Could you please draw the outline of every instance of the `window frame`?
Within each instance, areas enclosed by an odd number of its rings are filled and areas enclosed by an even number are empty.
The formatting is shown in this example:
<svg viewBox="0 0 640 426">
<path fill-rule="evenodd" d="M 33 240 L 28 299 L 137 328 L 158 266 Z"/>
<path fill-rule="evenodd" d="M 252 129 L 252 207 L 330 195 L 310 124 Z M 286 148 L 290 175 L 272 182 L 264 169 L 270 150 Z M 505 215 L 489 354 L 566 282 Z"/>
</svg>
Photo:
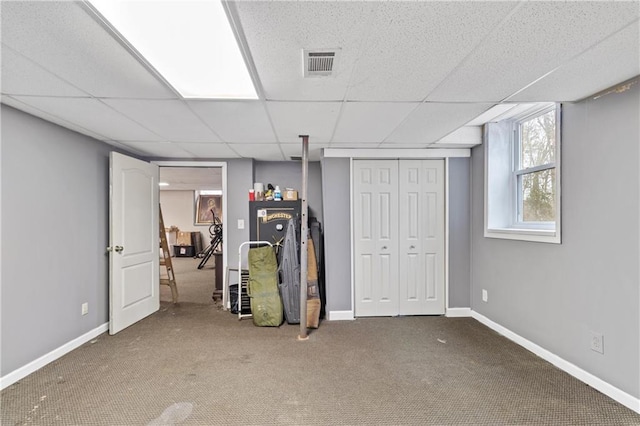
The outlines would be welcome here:
<svg viewBox="0 0 640 426">
<path fill-rule="evenodd" d="M 496 123 L 508 127 L 509 131 L 503 132 L 502 140 L 496 142 L 502 147 L 496 150 L 491 150 L 492 141 L 489 134 L 495 137 L 485 126 L 485 145 L 484 149 L 485 159 L 485 223 L 484 236 L 488 238 L 510 239 L 561 244 L 561 236 L 561 104 L 544 103 L 531 106 L 519 114 L 503 118 Z M 553 162 L 526 168 L 520 168 L 521 136 L 521 124 L 546 113 L 555 110 L 555 130 L 556 136 Z M 522 220 L 523 207 L 522 190 L 522 176 L 550 169 L 555 169 L 555 221 L 542 222 L 526 221 Z M 492 162 L 501 164 L 503 171 L 496 184 L 496 179 L 489 177 Z M 509 154 L 510 158 L 501 158 Z M 492 185 L 488 184 L 491 179 Z"/>
</svg>

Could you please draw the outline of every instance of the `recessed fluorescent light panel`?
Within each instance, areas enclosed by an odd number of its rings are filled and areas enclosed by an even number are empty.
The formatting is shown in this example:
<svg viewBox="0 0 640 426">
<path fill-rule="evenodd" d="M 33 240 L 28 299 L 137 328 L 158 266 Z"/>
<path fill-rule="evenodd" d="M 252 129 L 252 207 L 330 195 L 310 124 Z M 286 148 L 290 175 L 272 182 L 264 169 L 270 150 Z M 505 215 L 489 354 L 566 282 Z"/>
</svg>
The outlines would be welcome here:
<svg viewBox="0 0 640 426">
<path fill-rule="evenodd" d="M 126 41 L 140 53 L 148 63 L 152 66 L 185 98 L 259 99 L 221 1 L 215 0 L 181 1 L 151 0 L 143 1 L 120 0 L 90 0 L 91 4 Z"/>
</svg>

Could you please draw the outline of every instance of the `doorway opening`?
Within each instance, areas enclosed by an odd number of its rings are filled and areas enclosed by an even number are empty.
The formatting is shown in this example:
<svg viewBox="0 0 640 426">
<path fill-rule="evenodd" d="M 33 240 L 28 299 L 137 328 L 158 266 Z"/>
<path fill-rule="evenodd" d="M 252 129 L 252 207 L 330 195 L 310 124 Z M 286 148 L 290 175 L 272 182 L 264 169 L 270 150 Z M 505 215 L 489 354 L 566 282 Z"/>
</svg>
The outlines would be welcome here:
<svg viewBox="0 0 640 426">
<path fill-rule="evenodd" d="M 159 166 L 159 198 L 173 271 L 178 291 L 178 303 L 182 306 L 188 306 L 192 304 L 222 306 L 222 297 L 225 284 L 226 256 L 224 237 L 226 229 L 226 163 L 202 162 L 156 162 Z M 172 303 L 172 296 L 170 286 L 160 285 L 160 304 Z M 166 266 L 160 265 L 160 278 L 167 275 Z M 216 247 L 210 247 L 213 242 Z"/>
</svg>

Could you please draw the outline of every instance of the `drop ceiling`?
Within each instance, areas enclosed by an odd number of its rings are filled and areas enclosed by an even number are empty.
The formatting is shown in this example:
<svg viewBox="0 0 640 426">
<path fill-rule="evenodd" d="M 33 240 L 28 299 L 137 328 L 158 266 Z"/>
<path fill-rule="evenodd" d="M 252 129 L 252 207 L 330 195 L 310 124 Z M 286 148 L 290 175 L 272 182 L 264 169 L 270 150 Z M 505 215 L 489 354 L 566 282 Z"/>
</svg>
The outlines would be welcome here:
<svg viewBox="0 0 640 426">
<path fill-rule="evenodd" d="M 506 111 L 508 104 L 542 101 L 570 102 L 580 100 L 640 74 L 640 3 L 636 1 L 568 2 L 486 1 L 351 2 L 245 1 L 224 3 L 236 26 L 260 97 L 259 101 L 184 100 L 106 28 L 83 2 L 2 1 L 1 5 L 2 103 L 145 157 L 186 159 L 253 158 L 260 160 L 285 160 L 300 155 L 300 134 L 310 135 L 311 159 L 318 159 L 323 148 L 408 148 L 471 147 L 481 142 L 480 124 L 496 115 L 487 112 L 498 104 Z M 340 49 L 330 77 L 304 77 L 302 49 Z"/>
</svg>

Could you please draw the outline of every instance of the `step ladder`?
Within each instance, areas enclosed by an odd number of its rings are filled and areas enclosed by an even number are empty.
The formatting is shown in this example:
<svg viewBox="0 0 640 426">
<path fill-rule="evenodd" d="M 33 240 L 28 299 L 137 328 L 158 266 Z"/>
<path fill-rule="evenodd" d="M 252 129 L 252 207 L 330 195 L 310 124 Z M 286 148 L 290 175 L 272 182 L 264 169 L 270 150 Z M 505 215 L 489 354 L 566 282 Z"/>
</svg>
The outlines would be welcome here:
<svg viewBox="0 0 640 426">
<path fill-rule="evenodd" d="M 171 289 L 173 304 L 178 304 L 178 293 L 173 266 L 172 265 L 171 254 L 169 250 L 163 218 L 161 208 L 159 208 L 159 224 L 160 246 L 162 257 L 160 260 L 160 265 L 166 267 L 167 278 L 160 278 L 160 285 L 168 285 Z"/>
</svg>

